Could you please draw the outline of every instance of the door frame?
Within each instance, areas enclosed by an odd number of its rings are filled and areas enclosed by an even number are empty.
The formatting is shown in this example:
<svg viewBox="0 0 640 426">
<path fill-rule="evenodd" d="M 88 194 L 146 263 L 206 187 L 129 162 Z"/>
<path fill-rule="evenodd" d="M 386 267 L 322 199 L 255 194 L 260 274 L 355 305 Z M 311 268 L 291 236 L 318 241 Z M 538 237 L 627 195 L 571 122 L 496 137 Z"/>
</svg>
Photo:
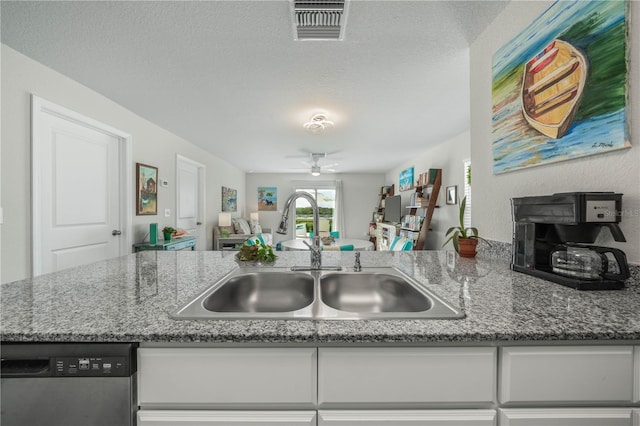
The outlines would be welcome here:
<svg viewBox="0 0 640 426">
<path fill-rule="evenodd" d="M 40 253 L 42 246 L 42 237 L 40 233 L 40 229 L 42 222 L 40 215 L 41 209 L 41 196 L 43 189 L 40 184 L 42 160 L 38 142 L 40 136 L 41 114 L 49 114 L 112 136 L 119 140 L 120 209 L 119 216 L 122 234 L 119 240 L 119 247 L 120 255 L 131 253 L 132 241 L 133 205 L 133 192 L 132 185 L 133 173 L 131 160 L 132 156 L 132 136 L 127 133 L 35 95 L 31 93 L 31 210 L 32 226 L 31 239 L 32 245 L 31 250 L 32 276 L 40 275 L 42 268 Z"/>
<path fill-rule="evenodd" d="M 198 235 L 196 235 L 196 250 L 206 250 L 207 239 L 206 226 L 207 226 L 205 218 L 206 218 L 206 166 L 203 164 L 193 160 L 180 154 L 176 154 L 176 164 L 175 169 L 176 177 L 175 182 L 176 191 L 175 198 L 176 206 L 175 210 L 176 218 L 176 226 L 179 213 L 179 202 L 180 198 L 178 193 L 180 189 L 179 180 L 179 167 L 180 163 L 186 163 L 194 166 L 197 168 L 198 178 L 198 204 L 199 208 L 197 221 L 201 221 L 202 230 L 197 224 Z"/>
</svg>

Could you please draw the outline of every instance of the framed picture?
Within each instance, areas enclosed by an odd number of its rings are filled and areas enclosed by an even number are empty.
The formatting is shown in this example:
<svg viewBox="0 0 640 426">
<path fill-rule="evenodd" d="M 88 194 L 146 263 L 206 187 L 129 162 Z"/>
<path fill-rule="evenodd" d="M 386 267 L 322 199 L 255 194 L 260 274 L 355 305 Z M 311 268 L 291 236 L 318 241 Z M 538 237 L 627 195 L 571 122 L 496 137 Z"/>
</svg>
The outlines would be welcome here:
<svg viewBox="0 0 640 426">
<path fill-rule="evenodd" d="M 136 163 L 136 194 L 137 199 L 136 206 L 136 215 L 157 215 L 157 192 L 158 168 L 140 163 Z"/>
<path fill-rule="evenodd" d="M 277 187 L 258 187 L 258 211 L 277 211 Z"/>
<path fill-rule="evenodd" d="M 458 195 L 457 194 L 457 185 L 453 185 L 455 186 L 448 186 L 446 189 L 446 204 L 449 205 L 453 205 L 457 204 Z"/>
<path fill-rule="evenodd" d="M 237 190 L 230 188 L 222 186 L 222 212 L 237 212 Z"/>
<path fill-rule="evenodd" d="M 399 179 L 399 187 L 400 191 L 410 190 L 414 188 L 414 168 L 410 167 L 400 172 Z"/>
<path fill-rule="evenodd" d="M 494 54 L 492 71 L 493 131 L 492 155 L 495 174 L 597 154 L 630 147 L 627 100 L 629 91 L 628 22 L 628 1 L 556 1 L 529 25 Z"/>
</svg>

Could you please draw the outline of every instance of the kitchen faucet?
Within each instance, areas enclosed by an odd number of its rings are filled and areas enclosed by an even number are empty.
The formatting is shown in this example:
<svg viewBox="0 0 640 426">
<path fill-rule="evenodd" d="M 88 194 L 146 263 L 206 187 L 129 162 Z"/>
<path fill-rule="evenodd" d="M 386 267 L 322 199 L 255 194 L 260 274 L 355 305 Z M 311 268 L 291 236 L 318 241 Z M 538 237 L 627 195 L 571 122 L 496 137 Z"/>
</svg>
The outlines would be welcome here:
<svg viewBox="0 0 640 426">
<path fill-rule="evenodd" d="M 308 246 L 311 252 L 310 255 L 310 267 L 292 267 L 292 270 L 300 270 L 307 269 L 316 270 L 325 269 L 340 270 L 342 267 L 322 267 L 322 261 L 319 231 L 319 211 L 316 200 L 310 195 L 304 192 L 295 192 L 286 200 L 279 226 L 276 232 L 280 234 L 286 234 L 288 226 L 288 218 L 290 207 L 293 201 L 299 198 L 305 198 L 311 205 L 313 213 L 313 235 L 311 244 L 303 240 L 303 243 Z"/>
</svg>

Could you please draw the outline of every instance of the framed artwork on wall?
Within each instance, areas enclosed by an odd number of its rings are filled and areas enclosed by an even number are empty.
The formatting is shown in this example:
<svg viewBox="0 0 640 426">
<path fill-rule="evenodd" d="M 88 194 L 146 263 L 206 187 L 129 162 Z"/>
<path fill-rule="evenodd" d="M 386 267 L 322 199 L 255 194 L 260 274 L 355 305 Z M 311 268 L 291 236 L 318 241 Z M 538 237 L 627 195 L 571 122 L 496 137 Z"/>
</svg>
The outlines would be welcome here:
<svg viewBox="0 0 640 426">
<path fill-rule="evenodd" d="M 448 186 L 446 189 L 446 204 L 449 205 L 453 205 L 457 204 L 458 195 L 457 194 L 457 185 L 453 185 L 455 186 Z"/>
<path fill-rule="evenodd" d="M 277 187 L 258 187 L 258 211 L 277 211 Z"/>
<path fill-rule="evenodd" d="M 493 137 L 492 144 L 493 170 L 495 174 L 597 154 L 630 147 L 627 118 L 628 80 L 628 1 L 556 1 L 527 27 L 494 54 L 492 71 Z"/>
<path fill-rule="evenodd" d="M 237 190 L 230 188 L 222 186 L 222 212 L 237 212 Z"/>
<path fill-rule="evenodd" d="M 158 168 L 140 163 L 136 163 L 136 215 L 157 215 L 157 194 Z"/>
<path fill-rule="evenodd" d="M 410 190 L 414 188 L 414 167 L 410 167 L 400 172 L 399 177 L 399 187 L 400 191 Z"/>
</svg>

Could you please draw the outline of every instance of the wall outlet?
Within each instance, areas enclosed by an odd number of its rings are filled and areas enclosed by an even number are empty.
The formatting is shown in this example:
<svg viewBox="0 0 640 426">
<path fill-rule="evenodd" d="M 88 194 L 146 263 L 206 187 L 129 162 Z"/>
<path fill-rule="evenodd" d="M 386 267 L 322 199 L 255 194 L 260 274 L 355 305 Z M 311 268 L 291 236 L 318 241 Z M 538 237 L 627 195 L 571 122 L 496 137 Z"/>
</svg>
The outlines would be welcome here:
<svg viewBox="0 0 640 426">
<path fill-rule="evenodd" d="M 165 188 L 169 186 L 169 184 L 168 180 L 163 179 L 161 180 L 160 181 L 161 187 L 165 187 Z"/>
<path fill-rule="evenodd" d="M 164 211 L 164 216 L 166 217 L 170 217 L 170 209 L 166 208 Z"/>
</svg>

